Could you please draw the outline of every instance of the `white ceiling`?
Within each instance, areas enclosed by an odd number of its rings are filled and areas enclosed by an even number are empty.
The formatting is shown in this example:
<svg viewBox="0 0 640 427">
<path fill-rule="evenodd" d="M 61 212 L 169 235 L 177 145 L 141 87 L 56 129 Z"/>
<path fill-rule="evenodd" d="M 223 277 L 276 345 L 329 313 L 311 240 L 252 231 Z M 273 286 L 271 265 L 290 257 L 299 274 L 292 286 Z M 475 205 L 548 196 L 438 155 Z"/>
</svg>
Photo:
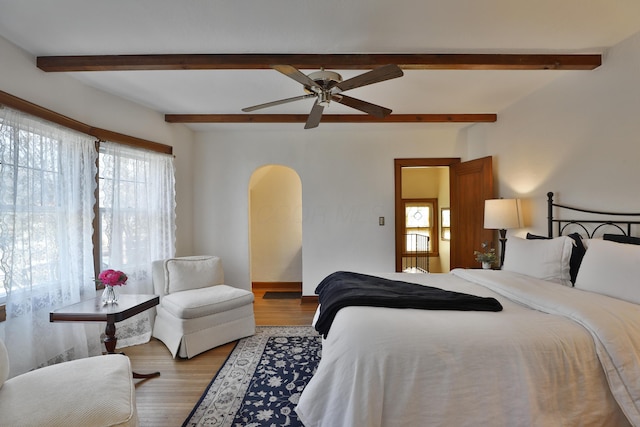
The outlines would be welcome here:
<svg viewBox="0 0 640 427">
<path fill-rule="evenodd" d="M 533 1 L 503 0 L 262 0 L 82 0 L 30 1 L 0 0 L 0 35 L 36 56 L 77 55 L 199 53 L 605 53 L 607 48 L 640 31 L 640 2 L 636 0 L 539 0 Z M 303 94 L 301 85 L 274 70 L 186 70 L 182 71 L 124 71 L 68 73 L 87 84 L 144 105 L 162 113 L 223 113 L 240 114 L 243 107 Z M 349 91 L 348 95 L 390 108 L 396 113 L 500 113 L 504 108 L 554 79 L 573 73 L 586 73 L 594 71 L 523 71 L 407 70 L 404 77 Z M 314 100 L 309 99 L 258 111 L 266 113 L 307 114 Z M 324 114 L 359 113 L 333 102 Z M 337 71 L 345 78 L 360 74 L 363 70 Z M 199 130 L 215 129 L 225 125 L 192 125 Z M 267 125 L 303 128 L 301 124 Z M 236 124 L 236 129 L 256 126 L 251 124 Z M 341 124 L 352 127 L 372 126 L 367 124 Z"/>
</svg>

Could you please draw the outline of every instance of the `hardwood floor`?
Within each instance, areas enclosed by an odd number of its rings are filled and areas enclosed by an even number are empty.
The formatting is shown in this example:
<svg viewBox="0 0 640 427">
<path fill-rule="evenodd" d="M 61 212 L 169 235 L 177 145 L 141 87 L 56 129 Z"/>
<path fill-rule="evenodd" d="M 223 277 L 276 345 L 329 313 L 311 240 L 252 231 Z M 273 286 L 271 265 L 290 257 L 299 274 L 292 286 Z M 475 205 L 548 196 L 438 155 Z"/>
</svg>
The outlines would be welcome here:
<svg viewBox="0 0 640 427">
<path fill-rule="evenodd" d="M 162 342 L 152 338 L 149 343 L 124 349 L 132 364 L 134 370 L 141 373 L 160 371 L 161 377 L 142 380 L 135 380 L 137 405 L 140 425 L 144 427 L 180 427 L 216 373 L 225 361 L 236 343 L 234 342 L 215 348 L 188 360 L 174 359 Z M 263 294 L 270 289 L 255 289 L 254 311 L 257 325 L 310 325 L 317 305 L 308 303 L 302 304 L 299 299 L 263 299 Z"/>
</svg>

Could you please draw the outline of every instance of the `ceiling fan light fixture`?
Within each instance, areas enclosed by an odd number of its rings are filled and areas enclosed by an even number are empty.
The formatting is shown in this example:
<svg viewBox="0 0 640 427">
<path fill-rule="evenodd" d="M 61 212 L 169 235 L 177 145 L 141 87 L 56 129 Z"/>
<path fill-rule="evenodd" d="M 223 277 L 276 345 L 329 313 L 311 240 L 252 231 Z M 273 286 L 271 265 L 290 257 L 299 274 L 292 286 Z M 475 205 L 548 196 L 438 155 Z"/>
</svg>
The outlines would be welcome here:
<svg viewBox="0 0 640 427">
<path fill-rule="evenodd" d="M 318 95 L 318 104 L 322 105 L 324 107 L 330 106 L 329 105 L 331 98 L 330 94 L 326 91 L 321 91 Z"/>
</svg>

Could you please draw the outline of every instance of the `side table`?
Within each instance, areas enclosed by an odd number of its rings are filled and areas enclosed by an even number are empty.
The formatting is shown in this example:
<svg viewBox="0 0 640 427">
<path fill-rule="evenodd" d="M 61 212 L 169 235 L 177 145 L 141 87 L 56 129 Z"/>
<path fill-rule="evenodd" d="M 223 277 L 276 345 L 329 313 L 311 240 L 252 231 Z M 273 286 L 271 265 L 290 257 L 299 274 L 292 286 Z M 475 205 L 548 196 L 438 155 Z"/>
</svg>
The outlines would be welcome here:
<svg viewBox="0 0 640 427">
<path fill-rule="evenodd" d="M 131 317 L 155 306 L 159 304 L 159 296 L 155 295 L 143 295 L 121 294 L 118 298 L 118 302 L 114 304 L 103 304 L 100 297 L 83 301 L 67 306 L 60 308 L 50 312 L 50 322 L 90 322 L 97 321 L 106 323 L 104 343 L 107 353 L 111 354 L 115 353 L 117 339 L 115 335 L 116 329 L 115 323 Z M 133 378 L 149 378 L 159 376 L 161 372 L 156 372 L 148 374 L 141 374 L 133 372 Z"/>
</svg>

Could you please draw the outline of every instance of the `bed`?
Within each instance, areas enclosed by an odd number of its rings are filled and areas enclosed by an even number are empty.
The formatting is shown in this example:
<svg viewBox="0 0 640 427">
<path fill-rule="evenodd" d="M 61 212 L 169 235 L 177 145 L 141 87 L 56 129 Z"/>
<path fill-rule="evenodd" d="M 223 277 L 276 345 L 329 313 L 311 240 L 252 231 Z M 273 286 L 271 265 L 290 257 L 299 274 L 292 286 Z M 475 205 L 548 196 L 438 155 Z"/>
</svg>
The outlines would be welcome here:
<svg viewBox="0 0 640 427">
<path fill-rule="evenodd" d="M 553 218 L 555 212 L 575 211 L 597 216 L 609 214 L 556 204 L 550 192 L 548 236 L 510 237 L 507 243 L 503 270 L 458 269 L 446 274 L 390 273 L 376 276 L 497 300 L 503 308 L 499 311 L 402 309 L 371 306 L 348 306 L 337 311 L 323 342 L 322 357 L 315 374 L 301 395 L 296 411 L 305 427 L 406 426 L 640 426 L 640 247 L 631 235 L 638 228 L 640 214 L 610 214 L 617 219 L 582 220 Z M 323 298 L 320 294 L 321 306 L 315 320 L 321 316 Z"/>
</svg>

